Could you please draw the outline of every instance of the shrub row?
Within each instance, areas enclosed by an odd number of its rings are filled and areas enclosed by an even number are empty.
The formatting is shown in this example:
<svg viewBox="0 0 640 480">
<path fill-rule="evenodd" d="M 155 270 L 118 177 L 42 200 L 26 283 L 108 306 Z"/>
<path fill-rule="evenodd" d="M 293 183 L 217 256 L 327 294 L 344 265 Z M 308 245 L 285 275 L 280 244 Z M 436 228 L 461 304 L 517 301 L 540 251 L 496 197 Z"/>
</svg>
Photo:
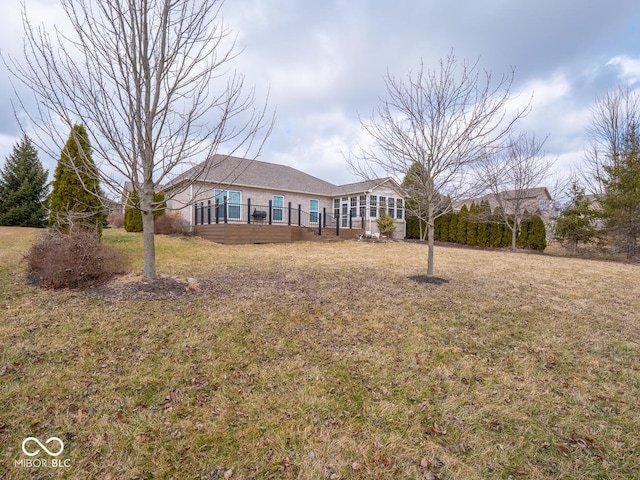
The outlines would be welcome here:
<svg viewBox="0 0 640 480">
<path fill-rule="evenodd" d="M 437 218 L 434 225 L 434 237 L 435 241 L 449 242 L 473 246 L 499 248 L 511 247 L 512 241 L 512 230 L 500 220 L 500 216 L 493 214 L 486 210 L 486 215 L 482 215 L 479 209 L 473 204 L 470 211 L 464 204 L 459 212 L 450 212 Z M 546 248 L 546 230 L 542 219 L 538 216 L 529 217 L 528 213 L 521 223 L 516 242 L 518 248 L 542 251 Z M 420 238 L 420 225 L 417 218 L 407 216 L 407 238 Z M 426 229 L 426 223 L 422 222 L 422 232 Z"/>
</svg>

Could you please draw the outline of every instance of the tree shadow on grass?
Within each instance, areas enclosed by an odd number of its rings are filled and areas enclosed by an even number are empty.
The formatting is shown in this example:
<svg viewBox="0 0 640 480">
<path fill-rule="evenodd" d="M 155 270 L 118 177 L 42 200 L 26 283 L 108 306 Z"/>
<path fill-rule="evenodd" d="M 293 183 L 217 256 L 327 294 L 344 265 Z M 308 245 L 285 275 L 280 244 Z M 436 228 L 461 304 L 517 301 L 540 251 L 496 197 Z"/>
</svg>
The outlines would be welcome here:
<svg viewBox="0 0 640 480">
<path fill-rule="evenodd" d="M 414 275 L 407 278 L 417 283 L 424 283 L 429 284 L 438 285 L 448 284 L 449 280 L 437 277 L 429 277 L 425 275 Z"/>
</svg>

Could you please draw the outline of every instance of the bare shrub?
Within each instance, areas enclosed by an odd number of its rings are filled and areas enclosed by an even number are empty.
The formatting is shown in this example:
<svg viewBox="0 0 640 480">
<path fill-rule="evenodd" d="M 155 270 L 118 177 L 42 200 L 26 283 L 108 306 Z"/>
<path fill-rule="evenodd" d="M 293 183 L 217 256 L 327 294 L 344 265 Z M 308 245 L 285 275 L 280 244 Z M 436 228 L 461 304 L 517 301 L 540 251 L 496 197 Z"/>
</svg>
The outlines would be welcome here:
<svg viewBox="0 0 640 480">
<path fill-rule="evenodd" d="M 105 282 L 117 274 L 127 272 L 127 258 L 119 252 L 101 243 L 99 238 L 95 233 L 87 232 L 78 232 L 71 235 L 65 235 L 55 232 L 50 232 L 41 236 L 38 242 L 34 244 L 26 256 L 30 280 L 42 287 L 49 288 L 81 288 L 98 285 Z"/>
<path fill-rule="evenodd" d="M 107 220 L 111 228 L 123 228 L 124 226 L 124 217 L 121 213 L 113 212 L 108 215 Z"/>
<path fill-rule="evenodd" d="M 187 235 L 189 231 L 188 227 L 188 223 L 179 212 L 175 211 L 174 212 L 170 212 L 159 217 L 155 221 L 155 233 L 168 235 L 175 234 Z"/>
</svg>

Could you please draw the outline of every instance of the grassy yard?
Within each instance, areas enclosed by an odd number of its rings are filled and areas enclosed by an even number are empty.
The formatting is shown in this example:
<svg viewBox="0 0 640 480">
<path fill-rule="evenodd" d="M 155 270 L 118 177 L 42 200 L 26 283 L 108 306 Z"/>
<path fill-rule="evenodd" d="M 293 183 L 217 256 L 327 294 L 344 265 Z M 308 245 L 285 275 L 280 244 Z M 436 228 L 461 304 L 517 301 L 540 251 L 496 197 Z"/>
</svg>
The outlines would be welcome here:
<svg viewBox="0 0 640 480">
<path fill-rule="evenodd" d="M 22 257 L 39 232 L 0 227 L 0 478 L 196 479 L 483 479 L 640 479 L 640 267 L 609 262 L 454 248 L 436 248 L 436 274 L 449 282 L 438 286 L 411 280 L 426 270 L 426 246 L 408 243 L 359 243 L 222 246 L 194 238 L 157 237 L 159 272 L 199 279 L 199 291 L 157 299 L 100 297 L 77 291 L 43 291 L 25 285 Z M 45 452 L 27 458 L 20 445 L 29 436 L 44 440 L 57 436 L 64 442 L 63 467 L 24 467 L 25 458 L 52 460 Z M 106 230 L 104 240 L 132 258 L 132 274 L 141 274 L 141 236 Z"/>
</svg>

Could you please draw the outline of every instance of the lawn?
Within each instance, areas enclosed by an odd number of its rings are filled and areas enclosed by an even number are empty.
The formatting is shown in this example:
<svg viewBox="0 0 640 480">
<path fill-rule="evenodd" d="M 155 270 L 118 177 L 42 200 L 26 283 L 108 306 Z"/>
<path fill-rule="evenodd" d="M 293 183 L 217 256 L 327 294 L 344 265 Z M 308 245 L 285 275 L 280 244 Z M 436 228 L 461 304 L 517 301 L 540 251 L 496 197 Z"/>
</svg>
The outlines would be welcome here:
<svg viewBox="0 0 640 480">
<path fill-rule="evenodd" d="M 0 478 L 194 479 L 494 479 L 640 479 L 640 266 L 510 252 L 436 247 L 436 274 L 448 282 L 437 285 L 414 281 L 426 270 L 426 245 L 399 242 L 375 243 L 358 242 L 223 246 L 195 238 L 156 237 L 159 272 L 198 279 L 198 290 L 157 298 L 104 297 L 90 292 L 41 290 L 25 285 L 23 256 L 38 234 L 36 230 L 0 228 Z M 131 257 L 132 276 L 141 273 L 141 236 L 107 229 L 103 240 Z M 42 451 L 31 458 L 22 451 L 22 441 L 31 436 L 43 442 L 58 436 L 65 450 L 55 458 Z M 31 454 L 39 447 L 31 440 L 26 447 Z"/>
</svg>

